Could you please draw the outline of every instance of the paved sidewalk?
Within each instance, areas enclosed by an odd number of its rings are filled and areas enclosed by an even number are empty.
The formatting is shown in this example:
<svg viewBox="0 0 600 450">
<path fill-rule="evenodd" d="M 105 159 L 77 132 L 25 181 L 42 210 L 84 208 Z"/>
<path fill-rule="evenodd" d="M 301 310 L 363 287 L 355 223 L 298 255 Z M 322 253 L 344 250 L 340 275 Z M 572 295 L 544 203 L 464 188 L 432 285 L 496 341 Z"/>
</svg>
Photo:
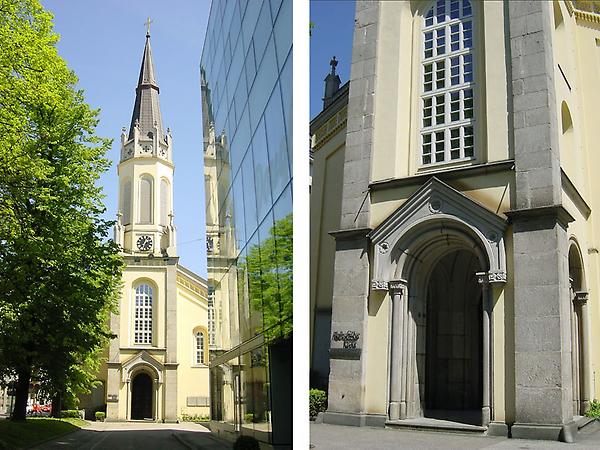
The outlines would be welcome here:
<svg viewBox="0 0 600 450">
<path fill-rule="evenodd" d="M 444 449 L 455 450 L 487 449 L 498 450 L 527 450 L 531 449 L 564 450 L 600 449 L 600 422 L 593 422 L 579 431 L 577 442 L 573 444 L 568 444 L 559 442 L 513 439 L 456 433 L 362 427 L 355 427 L 310 423 L 310 437 L 311 447 L 315 450 L 372 450 L 395 449 L 428 450 Z"/>
<path fill-rule="evenodd" d="M 215 438 L 206 427 L 195 423 L 186 423 L 168 424 L 148 422 L 90 422 L 90 425 L 80 430 L 41 444 L 33 448 L 40 450 L 65 450 L 69 449 L 78 450 L 161 450 L 165 449 L 174 450 L 231 450 L 231 446 Z"/>
</svg>

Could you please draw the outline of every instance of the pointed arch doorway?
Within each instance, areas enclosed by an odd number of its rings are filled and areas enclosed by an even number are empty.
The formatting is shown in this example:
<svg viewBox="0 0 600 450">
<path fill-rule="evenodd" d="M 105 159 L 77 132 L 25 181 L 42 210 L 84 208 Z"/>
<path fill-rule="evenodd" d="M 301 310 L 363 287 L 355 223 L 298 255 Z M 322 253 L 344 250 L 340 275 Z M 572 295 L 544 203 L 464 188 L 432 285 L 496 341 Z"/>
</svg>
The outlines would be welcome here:
<svg viewBox="0 0 600 450">
<path fill-rule="evenodd" d="M 145 372 L 140 372 L 133 377 L 131 392 L 132 397 L 131 404 L 131 420 L 137 420 L 154 419 L 153 414 L 153 381 L 149 374 Z"/>
</svg>

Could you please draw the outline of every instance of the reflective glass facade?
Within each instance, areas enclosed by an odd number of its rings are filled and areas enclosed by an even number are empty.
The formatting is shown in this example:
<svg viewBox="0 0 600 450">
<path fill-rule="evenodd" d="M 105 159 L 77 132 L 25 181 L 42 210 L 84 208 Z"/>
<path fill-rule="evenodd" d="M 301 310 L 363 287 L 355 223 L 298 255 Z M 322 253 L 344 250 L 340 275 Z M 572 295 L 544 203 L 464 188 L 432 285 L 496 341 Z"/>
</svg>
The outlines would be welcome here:
<svg viewBox="0 0 600 450">
<path fill-rule="evenodd" d="M 276 444 L 291 444 L 292 400 L 291 388 L 292 268 L 292 0 L 213 0 L 201 62 L 201 72 L 205 166 L 208 275 L 210 288 L 214 294 L 211 315 L 215 328 L 214 340 L 211 344 L 211 417 L 215 431 L 254 435 L 259 440 Z"/>
</svg>

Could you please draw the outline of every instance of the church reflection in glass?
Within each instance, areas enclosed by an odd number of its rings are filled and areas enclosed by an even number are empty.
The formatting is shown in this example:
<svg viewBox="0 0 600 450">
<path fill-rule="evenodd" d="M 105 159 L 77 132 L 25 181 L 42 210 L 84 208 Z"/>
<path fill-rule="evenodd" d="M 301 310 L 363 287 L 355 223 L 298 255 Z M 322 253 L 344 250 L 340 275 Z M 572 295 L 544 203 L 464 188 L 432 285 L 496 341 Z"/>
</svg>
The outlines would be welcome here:
<svg viewBox="0 0 600 450">
<path fill-rule="evenodd" d="M 201 80 L 203 116 L 209 297 L 212 304 L 209 342 L 211 350 L 211 429 L 223 435 L 251 434 L 261 441 L 279 445 L 291 444 L 292 402 L 292 157 L 292 39 L 292 0 L 266 0 L 251 3 L 223 0 L 213 0 L 201 63 Z"/>
</svg>

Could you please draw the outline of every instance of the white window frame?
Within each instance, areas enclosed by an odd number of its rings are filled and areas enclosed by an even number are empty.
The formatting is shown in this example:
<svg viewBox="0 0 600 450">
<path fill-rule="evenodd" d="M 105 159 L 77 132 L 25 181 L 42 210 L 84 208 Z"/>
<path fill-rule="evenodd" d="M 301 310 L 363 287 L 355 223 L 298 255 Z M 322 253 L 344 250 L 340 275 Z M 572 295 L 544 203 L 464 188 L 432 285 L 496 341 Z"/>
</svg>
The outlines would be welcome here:
<svg viewBox="0 0 600 450">
<path fill-rule="evenodd" d="M 197 330 L 194 334 L 194 365 L 206 365 L 205 347 L 207 343 L 206 342 L 206 337 L 202 330 Z"/>
<path fill-rule="evenodd" d="M 452 163 L 476 160 L 475 145 L 475 128 L 474 105 L 476 94 L 474 59 L 475 49 L 473 43 L 476 14 L 474 8 L 473 0 L 435 0 L 425 13 L 420 31 L 421 43 L 420 63 L 419 134 L 419 167 L 426 168 Z M 445 10 L 443 22 L 437 22 L 438 7 L 443 2 Z M 438 36 L 442 37 L 438 30 L 443 30 L 443 53 L 438 56 Z M 437 78 L 438 63 L 443 61 L 443 78 Z M 459 17 L 451 18 L 451 9 L 458 4 Z M 456 84 L 452 85 L 455 77 L 451 71 L 452 67 L 458 67 L 458 79 Z M 431 42 L 431 54 L 426 55 L 426 41 Z M 436 142 L 443 144 L 443 151 L 436 152 Z M 439 99 L 443 99 L 443 108 L 437 109 Z M 464 14 L 466 5 L 470 6 L 470 13 Z M 456 36 L 458 31 L 458 41 L 452 42 L 452 35 Z M 459 109 L 452 111 L 451 106 L 457 104 Z M 452 50 L 452 43 L 457 44 L 458 49 Z M 431 82 L 431 89 L 426 91 L 426 85 Z M 458 93 L 458 103 L 452 96 Z M 452 66 L 457 57 L 459 65 Z M 431 80 L 424 78 L 431 72 Z M 443 86 L 438 88 L 438 83 L 443 81 Z M 443 119 L 438 123 L 438 116 Z M 433 12 L 432 18 L 427 17 Z M 426 72 L 426 67 L 432 68 Z M 470 65 L 470 72 L 466 70 Z M 465 75 L 470 75 L 470 80 Z"/>
<path fill-rule="evenodd" d="M 209 290 L 208 297 L 208 324 L 209 344 L 209 348 L 216 345 L 216 318 L 215 303 L 214 305 L 215 299 L 215 295 L 214 290 L 212 291 Z"/>
<path fill-rule="evenodd" d="M 154 294 L 154 289 L 149 283 L 139 283 L 134 290 L 134 309 L 133 344 L 137 346 L 153 346 L 153 316 Z"/>
</svg>

